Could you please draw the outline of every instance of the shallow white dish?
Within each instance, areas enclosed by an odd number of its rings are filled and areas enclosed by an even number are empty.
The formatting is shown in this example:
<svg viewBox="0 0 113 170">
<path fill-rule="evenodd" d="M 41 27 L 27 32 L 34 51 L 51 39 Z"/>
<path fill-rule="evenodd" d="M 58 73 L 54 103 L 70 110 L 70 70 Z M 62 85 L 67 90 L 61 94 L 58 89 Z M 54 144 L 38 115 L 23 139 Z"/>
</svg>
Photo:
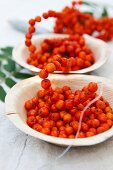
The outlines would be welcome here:
<svg viewBox="0 0 113 170">
<path fill-rule="evenodd" d="M 35 76 L 35 77 L 24 80 L 15 85 L 9 92 L 6 97 L 5 102 L 6 114 L 15 126 L 25 133 L 37 138 L 53 144 L 67 146 L 72 144 L 73 147 L 78 146 L 88 146 L 100 143 L 104 141 L 113 136 L 113 127 L 109 130 L 105 132 L 95 136 L 87 138 L 79 139 L 75 139 L 73 142 L 73 139 L 68 139 L 58 138 L 42 134 L 42 133 L 36 131 L 29 127 L 26 123 L 26 112 L 24 108 L 24 102 L 29 99 L 35 96 L 37 91 L 41 88 L 40 83 L 41 79 L 37 76 Z M 109 102 L 113 110 L 113 81 L 110 80 L 105 78 L 96 76 L 80 75 L 58 75 L 52 74 L 54 75 L 50 75 L 53 87 L 57 86 L 62 87 L 63 85 L 67 85 L 71 86 L 72 90 L 79 89 L 88 84 L 88 82 L 92 81 L 99 82 L 103 82 L 103 95 Z"/>
<path fill-rule="evenodd" d="M 97 69 L 103 65 L 107 60 L 110 54 L 110 50 L 108 46 L 104 41 L 97 39 L 94 38 L 90 36 L 85 34 L 84 36 L 86 44 L 92 51 L 94 55 L 95 61 L 95 63 L 91 66 L 87 68 L 81 70 L 75 71 L 71 71 L 68 73 L 85 73 L 90 72 Z M 34 72 L 39 72 L 40 70 L 40 69 L 34 66 L 27 64 L 27 62 L 26 61 L 29 55 L 29 53 L 26 47 L 24 42 L 22 42 L 15 47 L 13 51 L 13 58 L 17 63 L 25 68 L 26 68 Z M 45 38 L 51 39 L 52 38 L 64 37 L 68 37 L 68 35 L 60 34 L 44 34 L 42 35 L 38 35 L 34 36 L 33 40 L 31 41 L 37 46 L 37 50 L 41 49 L 40 48 L 40 45 Z M 55 71 L 55 73 L 63 73 L 60 71 Z"/>
</svg>

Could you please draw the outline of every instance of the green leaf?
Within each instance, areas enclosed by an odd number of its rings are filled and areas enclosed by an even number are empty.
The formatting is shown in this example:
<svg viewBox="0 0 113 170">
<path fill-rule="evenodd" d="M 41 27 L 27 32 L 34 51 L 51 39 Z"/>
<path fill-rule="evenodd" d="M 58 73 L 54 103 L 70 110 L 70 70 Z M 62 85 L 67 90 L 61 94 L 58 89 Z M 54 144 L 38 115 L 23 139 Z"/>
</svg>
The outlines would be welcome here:
<svg viewBox="0 0 113 170">
<path fill-rule="evenodd" d="M 94 15 L 93 12 L 87 11 L 86 11 L 83 13 L 89 14 L 93 16 Z"/>
<path fill-rule="evenodd" d="M 0 100 L 4 102 L 5 100 L 6 93 L 2 86 L 0 84 Z"/>
<path fill-rule="evenodd" d="M 5 70 L 10 72 L 15 71 L 16 67 L 16 66 L 15 62 L 11 59 L 6 60 L 8 61 L 8 63 L 4 65 L 4 68 Z"/>
<path fill-rule="evenodd" d="M 1 50 L 5 56 L 6 55 L 11 56 L 12 54 L 13 47 L 4 47 L 6 48 L 1 48 Z"/>
<path fill-rule="evenodd" d="M 13 74 L 15 78 L 22 79 L 29 78 L 33 76 L 33 75 L 26 73 L 14 72 L 14 74 Z"/>
<path fill-rule="evenodd" d="M 0 54 L 0 60 L 4 60 L 8 58 L 3 54 Z"/>
<path fill-rule="evenodd" d="M 5 83 L 7 86 L 11 88 L 12 87 L 17 83 L 12 79 L 8 77 L 7 79 L 6 77 Z"/>
<path fill-rule="evenodd" d="M 103 11 L 101 15 L 101 17 L 109 16 L 108 12 L 105 6 L 103 9 Z"/>
<path fill-rule="evenodd" d="M 1 70 L 0 73 L 0 78 L 5 78 L 6 77 L 5 72 L 4 74 Z"/>
</svg>

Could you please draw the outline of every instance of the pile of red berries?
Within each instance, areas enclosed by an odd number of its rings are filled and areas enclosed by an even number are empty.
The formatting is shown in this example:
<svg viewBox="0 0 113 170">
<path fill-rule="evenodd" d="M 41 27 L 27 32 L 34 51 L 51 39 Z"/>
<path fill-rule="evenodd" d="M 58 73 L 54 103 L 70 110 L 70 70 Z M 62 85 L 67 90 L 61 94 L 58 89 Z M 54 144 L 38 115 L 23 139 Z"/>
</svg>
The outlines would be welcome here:
<svg viewBox="0 0 113 170">
<path fill-rule="evenodd" d="M 72 7 L 67 6 L 62 10 L 56 18 L 57 18 L 55 23 L 54 30 L 55 33 L 59 33 L 74 34 L 78 34 L 82 35 L 85 33 L 91 35 L 93 35 L 96 31 L 96 37 L 105 41 L 109 41 L 113 39 L 113 18 L 108 17 L 104 17 L 99 19 L 95 18 L 94 16 L 90 14 L 82 12 L 77 8 L 76 9 L 76 5 L 82 5 L 82 1 L 76 1 L 72 2 Z"/>
<path fill-rule="evenodd" d="M 78 11 L 80 10 L 76 8 L 76 4 L 77 6 L 79 4 L 77 2 L 72 2 L 72 6 L 71 7 L 67 6 L 61 11 L 60 10 L 60 14 L 59 17 L 57 17 L 54 28 L 54 32 L 57 33 L 75 34 L 79 34 L 81 35 L 85 33 L 89 34 L 91 35 L 94 31 L 96 28 L 96 19 L 91 15 L 87 13 L 82 13 L 84 12 Z M 79 3 L 80 6 L 82 3 L 83 2 Z"/>
<path fill-rule="evenodd" d="M 67 86 L 61 87 L 57 87 L 54 89 L 52 89 L 50 81 L 48 79 L 44 79 L 41 83 L 43 89 L 37 92 L 37 96 L 25 102 L 25 108 L 27 112 L 27 124 L 32 128 L 35 130 L 44 134 L 62 138 L 75 138 L 78 129 L 80 116 L 82 111 L 87 104 L 93 99 L 97 96 L 96 92 L 98 88 L 97 84 L 93 82 L 91 82 L 80 90 L 76 90 L 72 92 L 72 90 Z M 83 138 L 93 136 L 103 132 L 106 131 L 112 127 L 113 123 L 113 112 L 108 102 L 102 97 L 98 100 L 88 108 L 84 114 L 80 131 L 78 137 L 79 138 Z"/>
<path fill-rule="evenodd" d="M 56 68 L 57 71 L 61 71 L 65 72 L 78 70 L 89 67 L 90 66 L 94 63 L 94 59 L 92 51 L 85 45 L 85 41 L 83 37 L 78 35 L 72 35 L 74 36 L 70 36 L 67 38 L 62 38 L 46 39 L 42 42 L 41 46 L 41 50 L 36 52 L 35 55 L 35 57 L 32 53 L 29 57 L 28 56 L 27 63 L 35 66 L 41 69 L 43 68 L 45 69 L 47 65 L 47 64 L 52 62 L 55 64 Z"/>
<path fill-rule="evenodd" d="M 67 38 L 62 38 L 46 39 L 42 42 L 41 47 L 41 48 L 38 52 L 36 49 L 36 45 L 33 45 L 31 40 L 32 38 L 32 36 L 35 31 L 35 26 L 36 22 L 41 22 L 41 18 L 42 17 L 38 16 L 34 18 L 36 19 L 30 19 L 29 22 L 30 27 L 29 25 L 28 31 L 25 36 L 25 43 L 28 48 L 29 54 L 27 61 L 27 63 L 35 66 L 41 69 L 45 69 L 46 65 L 51 62 L 55 64 L 56 68 L 56 71 L 64 71 L 62 72 L 76 71 L 81 69 L 86 68 L 90 66 L 94 63 L 94 57 L 92 52 L 86 45 L 83 36 L 79 35 L 79 33 L 75 35 L 72 35 Z M 62 16 L 57 12 L 51 10 L 41 16 L 45 19 L 46 19 L 50 17 L 54 17 L 58 18 Z"/>
</svg>

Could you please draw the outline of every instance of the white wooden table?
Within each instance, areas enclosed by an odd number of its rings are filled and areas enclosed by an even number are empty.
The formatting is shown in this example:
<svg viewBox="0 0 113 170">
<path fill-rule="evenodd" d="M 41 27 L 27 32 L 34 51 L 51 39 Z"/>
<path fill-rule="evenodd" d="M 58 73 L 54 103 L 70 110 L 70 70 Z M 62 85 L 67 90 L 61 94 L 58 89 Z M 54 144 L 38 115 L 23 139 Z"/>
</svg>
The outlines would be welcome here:
<svg viewBox="0 0 113 170">
<path fill-rule="evenodd" d="M 34 138 L 27 135 L 23 133 L 19 130 L 9 121 L 5 115 L 5 107 L 3 103 L 0 103 L 0 170 L 36 170 L 43 165 L 48 162 L 52 162 L 56 157 L 58 155 L 64 150 L 64 148 L 52 145 Z M 27 19 L 41 13 L 46 10 L 51 8 L 52 9 L 61 9 L 64 5 L 69 3 L 71 0 L 61 0 L 63 1 L 57 0 L 52 1 L 50 0 L 40 0 L 36 1 L 28 0 L 3 0 L 5 1 L 0 0 L 0 46 L 11 45 L 16 45 L 24 36 L 24 35 L 15 31 L 8 25 L 7 20 L 11 18 L 20 18 Z M 55 167 L 51 168 L 53 170 L 91 170 L 89 169 L 96 170 L 113 170 L 113 138 L 112 138 L 101 144 L 95 146 L 87 147 L 83 147 L 73 148 L 59 161 Z M 98 75 L 107 77 L 113 79 L 113 54 L 107 63 L 103 67 L 92 73 Z M 50 170 L 50 168 L 42 168 L 42 170 Z M 113 3 L 113 1 L 109 0 L 110 3 Z"/>
</svg>

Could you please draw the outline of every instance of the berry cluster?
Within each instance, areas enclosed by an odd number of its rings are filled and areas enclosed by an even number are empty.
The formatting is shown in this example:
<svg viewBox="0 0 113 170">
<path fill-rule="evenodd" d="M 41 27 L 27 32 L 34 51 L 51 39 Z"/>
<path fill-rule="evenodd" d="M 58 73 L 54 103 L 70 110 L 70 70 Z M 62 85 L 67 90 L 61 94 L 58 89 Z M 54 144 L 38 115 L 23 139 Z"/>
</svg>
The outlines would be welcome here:
<svg viewBox="0 0 113 170">
<path fill-rule="evenodd" d="M 96 37 L 105 41 L 109 41 L 113 39 L 113 28 L 112 30 L 113 24 L 113 18 L 105 17 L 98 19 L 93 16 L 93 15 L 87 13 L 81 12 L 77 7 L 76 9 L 76 5 L 81 5 L 82 3 L 82 1 L 78 1 L 80 2 L 72 2 L 72 6 L 71 7 L 67 6 L 62 10 L 56 18 L 57 18 L 55 23 L 54 30 L 55 33 L 59 33 L 74 34 L 78 34 L 82 35 L 85 33 L 91 35 L 93 35 L 96 31 Z"/>
<path fill-rule="evenodd" d="M 75 90 L 73 93 L 69 86 L 59 87 L 57 87 L 54 89 L 51 88 L 51 84 L 49 80 L 48 79 L 44 79 L 41 84 L 44 89 L 38 91 L 37 93 L 37 97 L 35 97 L 25 102 L 25 108 L 27 111 L 27 124 L 32 128 L 35 130 L 44 134 L 62 138 L 75 138 L 78 129 L 80 116 L 83 109 L 89 102 L 97 96 L 96 92 L 98 88 L 97 84 L 93 82 L 91 82 L 80 90 Z M 113 123 L 113 113 L 111 108 L 108 102 L 102 97 L 89 107 L 84 114 L 82 122 L 81 129 L 79 133 L 78 138 L 83 138 L 93 136 L 102 132 L 106 131 L 112 127 Z"/>
<path fill-rule="evenodd" d="M 112 39 L 113 37 L 113 28 L 112 30 L 113 24 L 113 18 L 105 17 L 98 19 L 93 16 L 93 15 L 79 11 L 77 7 L 76 9 L 76 5 L 81 5 L 82 3 L 82 1 L 75 1 L 77 2 L 72 2 L 72 7 L 70 7 L 66 6 L 61 12 L 57 12 L 52 10 L 50 10 L 42 15 L 42 16 L 44 19 L 49 19 L 47 18 L 52 17 L 56 18 L 56 20 L 54 28 L 54 32 L 57 33 L 72 34 L 76 35 L 76 34 L 81 36 L 82 35 L 85 33 L 90 35 L 94 35 L 96 31 L 96 37 L 105 41 L 108 41 Z M 29 22 L 30 27 L 29 25 L 28 31 L 25 36 L 26 38 L 25 43 L 30 53 L 30 56 L 27 62 L 37 67 L 42 68 L 42 64 L 39 64 L 37 60 L 36 46 L 32 44 L 31 39 L 32 39 L 32 35 L 35 31 L 35 26 L 36 22 L 41 22 L 41 17 L 39 16 L 38 16 L 34 18 L 36 19 L 30 19 Z M 56 49 L 55 53 L 59 54 L 59 49 L 58 52 Z M 63 51 L 66 52 L 64 49 L 63 47 Z"/>
<path fill-rule="evenodd" d="M 35 66 L 41 69 L 45 69 L 48 63 L 52 62 L 55 64 L 56 68 L 57 71 L 61 71 L 65 72 L 79 70 L 90 66 L 94 63 L 94 59 L 92 51 L 85 45 L 85 41 L 83 37 L 76 34 L 76 35 L 69 36 L 68 38 L 64 38 L 46 39 L 44 40 L 41 45 L 41 50 L 35 53 L 35 57 L 32 53 L 29 57 L 28 56 L 27 63 Z"/>
</svg>

